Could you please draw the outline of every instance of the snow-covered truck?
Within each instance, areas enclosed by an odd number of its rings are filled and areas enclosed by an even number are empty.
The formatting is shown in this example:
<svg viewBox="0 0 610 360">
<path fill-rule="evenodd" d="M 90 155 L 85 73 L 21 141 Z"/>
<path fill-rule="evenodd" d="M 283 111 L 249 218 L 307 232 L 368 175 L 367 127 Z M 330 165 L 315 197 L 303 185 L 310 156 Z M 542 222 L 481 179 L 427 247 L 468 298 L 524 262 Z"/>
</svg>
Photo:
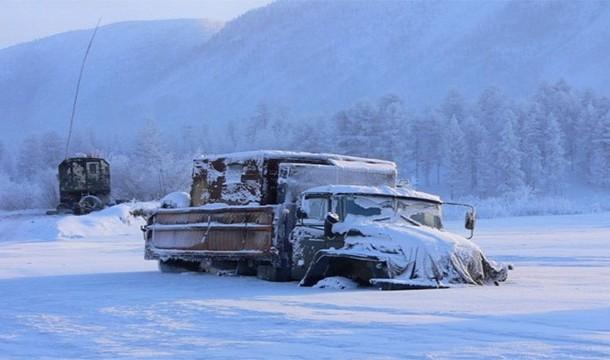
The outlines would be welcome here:
<svg viewBox="0 0 610 360">
<path fill-rule="evenodd" d="M 276 151 L 259 151 L 208 156 L 195 160 L 189 206 L 159 209 L 152 213 L 143 229 L 145 241 L 145 259 L 159 261 L 160 270 L 230 271 L 238 274 L 253 275 L 272 281 L 300 280 L 302 285 L 309 286 L 326 277 L 337 276 L 349 278 L 359 283 L 386 289 L 421 288 L 436 288 L 458 283 L 479 284 L 506 280 L 506 268 L 486 259 L 479 248 L 466 238 L 447 232 L 442 225 L 442 202 L 438 197 L 397 185 L 397 169 L 393 162 L 339 155 Z M 474 213 L 467 215 L 467 227 L 474 228 Z"/>
<path fill-rule="evenodd" d="M 60 202 L 56 210 L 47 212 L 49 214 L 53 214 L 71 212 L 77 215 L 83 215 L 98 210 L 111 203 L 115 203 L 111 199 L 110 167 L 108 163 L 105 159 L 92 156 L 80 156 L 64 159 L 58 166 L 58 174 Z"/>
</svg>

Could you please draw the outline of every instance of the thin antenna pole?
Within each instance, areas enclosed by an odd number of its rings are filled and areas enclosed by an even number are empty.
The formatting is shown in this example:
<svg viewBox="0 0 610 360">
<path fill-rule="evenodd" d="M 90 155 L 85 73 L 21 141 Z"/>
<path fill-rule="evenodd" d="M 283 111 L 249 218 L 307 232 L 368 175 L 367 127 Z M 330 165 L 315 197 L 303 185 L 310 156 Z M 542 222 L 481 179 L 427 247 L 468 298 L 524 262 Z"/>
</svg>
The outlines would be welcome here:
<svg viewBox="0 0 610 360">
<path fill-rule="evenodd" d="M 93 32 L 84 55 L 81 66 L 77 82 L 76 87 L 72 108 L 70 119 L 68 137 L 67 137 L 65 153 L 65 158 L 67 158 L 69 153 L 69 148 L 72 134 L 73 130 L 73 125 L 76 111 L 76 107 L 79 93 L 80 85 L 83 74 L 86 61 L 94 40 L 96 34 L 102 19 L 100 16 Z"/>
</svg>

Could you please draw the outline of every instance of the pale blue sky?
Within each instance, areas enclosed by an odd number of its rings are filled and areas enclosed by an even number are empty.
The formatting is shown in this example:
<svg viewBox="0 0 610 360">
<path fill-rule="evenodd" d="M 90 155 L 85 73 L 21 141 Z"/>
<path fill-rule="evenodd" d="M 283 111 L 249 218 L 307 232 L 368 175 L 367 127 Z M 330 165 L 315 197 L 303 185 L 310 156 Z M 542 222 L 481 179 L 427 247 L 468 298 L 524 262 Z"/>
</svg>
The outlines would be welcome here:
<svg viewBox="0 0 610 360">
<path fill-rule="evenodd" d="M 207 18 L 213 20 L 227 21 L 251 9 L 268 4 L 273 0 L 0 0 L 0 48 L 65 31 L 94 27 L 98 18 L 103 17 L 102 24 L 131 20 L 170 19 L 179 18 Z"/>
</svg>

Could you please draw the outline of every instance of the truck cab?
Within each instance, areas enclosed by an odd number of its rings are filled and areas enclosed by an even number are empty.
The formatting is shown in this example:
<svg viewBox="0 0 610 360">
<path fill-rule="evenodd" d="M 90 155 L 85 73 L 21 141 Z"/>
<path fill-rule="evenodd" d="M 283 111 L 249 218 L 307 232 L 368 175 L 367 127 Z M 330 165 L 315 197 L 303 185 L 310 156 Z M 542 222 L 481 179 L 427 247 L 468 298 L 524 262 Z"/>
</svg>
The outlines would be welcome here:
<svg viewBox="0 0 610 360">
<path fill-rule="evenodd" d="M 333 230 L 334 226 L 341 227 L 343 223 L 355 217 L 377 222 L 401 222 L 414 226 L 424 226 L 437 229 L 443 229 L 442 220 L 442 201 L 436 196 L 416 191 L 407 187 L 379 187 L 361 186 L 331 185 L 312 188 L 302 194 L 297 212 L 298 221 L 291 235 L 292 253 L 292 273 L 294 278 L 303 279 L 318 251 L 326 249 L 339 249 L 345 246 L 345 236 L 358 230 L 352 229 L 342 233 Z M 366 283 L 368 279 L 360 277 L 359 282 Z"/>
</svg>

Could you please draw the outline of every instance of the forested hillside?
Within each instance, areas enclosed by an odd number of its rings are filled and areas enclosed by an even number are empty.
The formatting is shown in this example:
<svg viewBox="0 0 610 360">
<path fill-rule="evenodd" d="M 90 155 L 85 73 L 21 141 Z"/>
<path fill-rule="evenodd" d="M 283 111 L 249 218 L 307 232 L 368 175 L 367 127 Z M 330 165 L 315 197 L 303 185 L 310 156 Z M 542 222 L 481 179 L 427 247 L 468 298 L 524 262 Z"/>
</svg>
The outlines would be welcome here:
<svg viewBox="0 0 610 360">
<path fill-rule="evenodd" d="M 100 27 L 87 61 L 80 90 L 76 125 L 76 129 L 84 133 L 94 133 L 110 141 L 117 141 L 133 135 L 133 127 L 143 123 L 142 119 L 150 117 L 154 110 L 138 107 L 133 101 L 167 74 L 188 61 L 197 47 L 201 46 L 221 25 L 198 19 L 193 20 L 141 21 L 112 24 Z M 67 132 L 76 83 L 82 59 L 93 30 L 83 30 L 64 33 L 0 50 L 0 128 L 3 142 L 13 146 L 29 134 L 38 134 L 51 130 L 61 133 Z"/>
<path fill-rule="evenodd" d="M 110 159 L 116 198 L 155 199 L 170 191 L 188 188 L 191 158 L 200 154 L 265 148 L 333 152 L 390 159 L 399 163 L 402 176 L 420 187 L 456 199 L 526 199 L 579 197 L 574 187 L 605 192 L 610 188 L 610 108 L 607 84 L 610 80 L 607 40 L 610 36 L 610 1 L 530 1 L 279 1 L 249 12 L 223 25 L 197 20 L 137 22 L 102 26 L 85 70 L 71 153 L 97 153 Z M 91 31 L 77 31 L 0 50 L 0 168 L 1 208 L 52 207 L 57 198 L 56 167 L 62 157 L 77 69 Z"/>
<path fill-rule="evenodd" d="M 496 86 L 513 99 L 529 97 L 541 82 L 554 82 L 561 78 L 581 89 L 589 88 L 606 95 L 610 72 L 599 70 L 610 68 L 610 58 L 607 54 L 610 32 L 610 1 L 285 1 L 281 1 L 253 10 L 223 25 L 194 20 L 135 22 L 102 27 L 93 46 L 84 75 L 76 123 L 80 132 L 93 132 L 105 141 L 125 140 L 150 119 L 165 131 L 178 131 L 181 127 L 205 124 L 212 130 L 226 130 L 227 121 L 248 118 L 262 102 L 271 107 L 282 107 L 296 115 L 326 116 L 348 107 L 362 99 L 376 99 L 388 94 L 397 94 L 410 109 L 424 110 L 439 103 L 450 89 L 458 89 L 467 100 L 474 101 L 487 87 Z M 0 50 L 0 128 L 8 136 L 4 141 L 14 143 L 28 134 L 49 130 L 66 132 L 76 77 L 90 30 L 63 34 Z"/>
<path fill-rule="evenodd" d="M 111 164 L 115 195 L 119 198 L 154 199 L 174 190 L 189 190 L 191 160 L 199 154 L 267 148 L 340 153 L 395 160 L 399 165 L 402 177 L 408 179 L 420 188 L 441 191 L 446 198 L 476 197 L 481 199 L 503 197 L 514 200 L 520 196 L 547 197 L 570 197 L 570 185 L 577 183 L 601 189 L 610 189 L 610 99 L 592 92 L 573 88 L 563 80 L 538 86 L 531 98 L 514 99 L 497 88 L 488 88 L 475 101 L 466 101 L 458 90 L 449 91 L 443 100 L 435 106 L 423 111 L 412 110 L 399 95 L 390 94 L 368 101 L 362 101 L 328 116 L 306 117 L 293 114 L 283 109 L 262 104 L 245 120 L 229 122 L 225 132 L 210 131 L 205 125 L 183 127 L 178 131 L 163 131 L 154 120 L 137 129 L 136 135 L 129 143 L 108 145 L 93 137 L 77 136 L 73 147 L 108 158 Z M 29 136 L 16 154 L 5 152 L 1 155 L 4 172 L 2 187 L 11 190 L 3 193 L 2 203 L 5 208 L 54 205 L 56 196 L 55 166 L 63 159 L 64 138 L 55 132 L 48 132 L 37 136 Z"/>
</svg>

